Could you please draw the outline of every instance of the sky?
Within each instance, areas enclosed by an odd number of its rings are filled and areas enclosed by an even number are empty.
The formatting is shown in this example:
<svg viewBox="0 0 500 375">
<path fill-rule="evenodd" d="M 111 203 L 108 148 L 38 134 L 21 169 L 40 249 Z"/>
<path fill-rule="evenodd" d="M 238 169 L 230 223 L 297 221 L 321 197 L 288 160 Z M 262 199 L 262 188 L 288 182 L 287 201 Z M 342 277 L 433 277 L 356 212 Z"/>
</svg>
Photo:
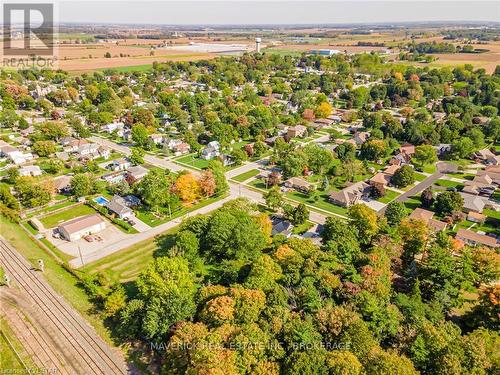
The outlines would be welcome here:
<svg viewBox="0 0 500 375">
<path fill-rule="evenodd" d="M 96 1 L 62 0 L 58 3 L 60 23 L 72 22 L 181 25 L 198 25 L 309 24 L 376 23 L 431 21 L 500 21 L 500 1 L 433 0 L 404 0 L 382 1 L 375 0 L 325 1 L 241 1 L 237 0 L 217 1 L 177 1 L 159 0 L 155 1 L 145 0 L 128 1 L 108 0 Z"/>
</svg>

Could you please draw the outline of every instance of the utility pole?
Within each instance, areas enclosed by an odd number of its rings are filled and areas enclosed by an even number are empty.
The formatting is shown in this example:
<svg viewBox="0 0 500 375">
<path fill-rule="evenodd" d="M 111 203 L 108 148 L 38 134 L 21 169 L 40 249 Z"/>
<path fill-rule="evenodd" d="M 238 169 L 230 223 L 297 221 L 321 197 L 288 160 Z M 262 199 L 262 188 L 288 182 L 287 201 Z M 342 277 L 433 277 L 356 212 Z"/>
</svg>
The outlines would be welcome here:
<svg viewBox="0 0 500 375">
<path fill-rule="evenodd" d="M 78 249 L 80 258 L 81 259 L 82 267 L 84 266 L 84 263 L 81 251 L 80 245 L 78 245 Z"/>
</svg>

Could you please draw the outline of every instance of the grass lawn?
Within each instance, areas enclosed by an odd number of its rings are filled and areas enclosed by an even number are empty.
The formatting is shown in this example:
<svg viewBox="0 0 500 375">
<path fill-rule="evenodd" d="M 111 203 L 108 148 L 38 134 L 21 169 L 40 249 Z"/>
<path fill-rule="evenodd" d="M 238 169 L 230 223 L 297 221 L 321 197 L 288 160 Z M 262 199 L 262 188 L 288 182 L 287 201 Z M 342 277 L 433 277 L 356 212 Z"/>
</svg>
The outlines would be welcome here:
<svg viewBox="0 0 500 375">
<path fill-rule="evenodd" d="M 294 227 L 292 232 L 295 234 L 300 235 L 305 233 L 311 228 L 314 226 L 314 223 L 310 222 L 311 221 L 306 221 L 305 223 L 295 226 Z"/>
<path fill-rule="evenodd" d="M 45 213 L 49 213 L 56 210 L 75 204 L 75 202 L 71 200 L 55 204 L 52 206 L 48 207 L 35 211 L 34 211 L 27 215 L 27 217 L 33 217 L 33 216 Z"/>
<path fill-rule="evenodd" d="M 464 185 L 462 183 L 448 180 L 444 179 L 438 179 L 434 184 L 438 186 L 449 188 L 455 188 L 458 190 L 459 190 L 463 189 Z"/>
<path fill-rule="evenodd" d="M 196 154 L 190 154 L 192 155 L 187 155 L 178 159 L 175 159 L 174 162 L 188 166 L 195 169 L 203 169 L 207 167 L 208 167 L 209 160 L 207 160 L 196 157 Z"/>
<path fill-rule="evenodd" d="M 232 180 L 239 182 L 242 182 L 247 180 L 259 174 L 259 170 L 257 169 L 253 169 L 248 171 L 233 177 Z"/>
<path fill-rule="evenodd" d="M 384 197 L 378 198 L 377 201 L 383 203 L 388 203 L 396 198 L 400 195 L 398 192 L 392 190 L 386 189 L 386 193 Z"/>
<path fill-rule="evenodd" d="M 7 370 L 11 373 L 28 373 L 28 369 L 32 370 L 36 369 L 36 367 L 28 354 L 25 350 L 22 344 L 17 338 L 7 323 L 5 319 L 0 319 L 0 356 L 1 360 L 0 364 L 2 369 Z"/>
<path fill-rule="evenodd" d="M 347 216 L 347 209 L 333 204 L 328 201 L 328 194 L 321 194 L 319 200 L 313 203 L 309 201 L 309 197 L 302 193 L 296 191 L 292 191 L 285 194 L 285 197 L 289 199 L 299 203 L 303 203 L 309 205 L 311 209 L 317 208 L 331 213 L 340 215 Z"/>
<path fill-rule="evenodd" d="M 44 217 L 40 219 L 45 228 L 52 228 L 63 222 L 82 216 L 97 213 L 94 209 L 86 205 L 82 204 L 70 208 L 70 209 L 66 210 L 50 215 Z"/>
<path fill-rule="evenodd" d="M 417 172 L 415 172 L 414 175 L 416 181 L 419 182 L 420 182 L 426 179 L 427 177 L 427 176 Z"/>
<path fill-rule="evenodd" d="M 412 211 L 416 208 L 420 207 L 421 205 L 420 197 L 418 196 L 412 196 L 405 201 L 404 204 L 408 209 Z"/>
<path fill-rule="evenodd" d="M 251 186 L 258 189 L 266 191 L 267 190 L 269 190 L 266 188 L 266 184 L 263 180 L 257 179 L 256 179 L 247 184 L 249 185 L 247 186 Z"/>
<path fill-rule="evenodd" d="M 86 272 L 93 273 L 103 271 L 107 274 L 114 280 L 124 283 L 134 280 L 145 267 L 156 257 L 163 255 L 161 251 L 172 239 L 172 235 L 176 233 L 179 228 L 176 227 L 155 238 L 149 239 L 110 255 L 86 266 L 82 269 Z"/>
<path fill-rule="evenodd" d="M 427 164 L 423 166 L 422 169 L 423 172 L 432 174 L 436 172 L 436 165 L 434 164 Z"/>
<path fill-rule="evenodd" d="M 469 180 L 473 180 L 475 176 L 474 174 L 460 173 L 448 173 L 447 175 L 451 176 L 452 177 Z"/>
<path fill-rule="evenodd" d="M 179 217 L 195 210 L 203 207 L 222 199 L 227 196 L 225 193 L 224 195 L 214 196 L 204 199 L 197 203 L 187 208 L 182 206 L 177 210 L 172 212 L 172 217 L 168 216 L 168 213 L 163 213 L 165 216 L 161 218 L 156 217 L 149 209 L 143 206 L 139 209 L 135 211 L 136 216 L 142 221 L 149 225 L 149 226 L 154 227 L 164 223 L 175 219 Z"/>
<path fill-rule="evenodd" d="M 104 325 L 102 318 L 91 313 L 95 309 L 84 290 L 79 287 L 79 280 L 76 276 L 69 272 L 50 255 L 46 252 L 17 224 L 10 222 L 0 214 L 0 233 L 17 251 L 23 255 L 26 260 L 35 267 L 38 259 L 43 259 L 45 266 L 45 270 L 43 276 L 56 292 L 63 296 L 96 330 L 105 340 L 111 343 L 109 331 Z M 82 273 L 78 269 L 75 273 Z"/>
</svg>

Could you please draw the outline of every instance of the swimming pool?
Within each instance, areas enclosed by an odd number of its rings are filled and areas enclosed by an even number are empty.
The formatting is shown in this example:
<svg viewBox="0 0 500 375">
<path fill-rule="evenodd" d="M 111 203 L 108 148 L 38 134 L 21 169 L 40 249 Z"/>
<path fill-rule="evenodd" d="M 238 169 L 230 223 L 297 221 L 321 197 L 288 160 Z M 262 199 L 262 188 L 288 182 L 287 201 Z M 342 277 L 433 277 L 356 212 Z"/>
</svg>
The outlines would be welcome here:
<svg viewBox="0 0 500 375">
<path fill-rule="evenodd" d="M 106 204 L 107 202 L 108 204 L 108 200 L 102 196 L 100 196 L 95 198 L 94 197 L 93 201 L 102 206 Z"/>
</svg>

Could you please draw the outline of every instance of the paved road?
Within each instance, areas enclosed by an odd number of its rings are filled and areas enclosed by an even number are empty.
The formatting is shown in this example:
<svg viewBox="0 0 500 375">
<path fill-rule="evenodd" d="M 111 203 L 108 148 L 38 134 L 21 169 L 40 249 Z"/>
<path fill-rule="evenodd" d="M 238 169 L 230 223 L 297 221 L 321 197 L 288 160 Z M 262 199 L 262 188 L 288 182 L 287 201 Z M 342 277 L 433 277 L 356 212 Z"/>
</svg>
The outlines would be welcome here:
<svg viewBox="0 0 500 375">
<path fill-rule="evenodd" d="M 52 288 L 43 278 L 4 238 L 0 236 L 0 263 L 4 270 L 11 278 L 11 290 L 3 286 L 0 291 L 3 302 L 7 299 L 18 300 L 28 305 L 27 309 L 32 310 L 36 332 L 30 337 L 38 342 L 26 342 L 27 349 L 36 350 L 35 355 L 47 369 L 56 369 L 63 374 L 91 374 L 100 375 L 132 373 L 132 369 L 128 368 L 121 353 L 117 349 L 113 349 L 104 342 L 87 322 L 55 292 Z"/>
<path fill-rule="evenodd" d="M 441 178 L 444 174 L 437 172 L 427 177 L 425 180 L 424 180 L 419 183 L 406 192 L 397 197 L 394 201 L 404 202 L 411 197 L 416 195 L 424 190 L 433 184 L 437 180 Z M 379 214 L 383 214 L 387 206 L 386 206 L 379 211 L 378 212 Z"/>
</svg>

